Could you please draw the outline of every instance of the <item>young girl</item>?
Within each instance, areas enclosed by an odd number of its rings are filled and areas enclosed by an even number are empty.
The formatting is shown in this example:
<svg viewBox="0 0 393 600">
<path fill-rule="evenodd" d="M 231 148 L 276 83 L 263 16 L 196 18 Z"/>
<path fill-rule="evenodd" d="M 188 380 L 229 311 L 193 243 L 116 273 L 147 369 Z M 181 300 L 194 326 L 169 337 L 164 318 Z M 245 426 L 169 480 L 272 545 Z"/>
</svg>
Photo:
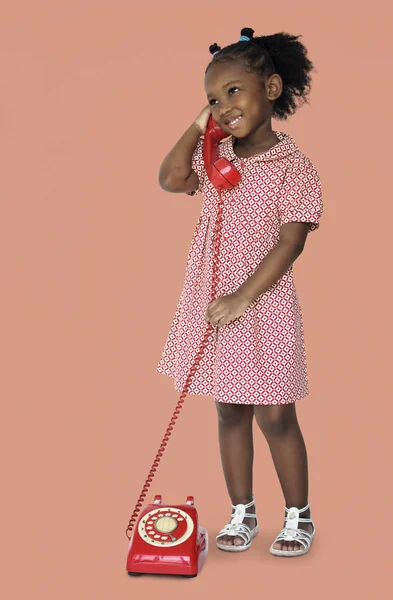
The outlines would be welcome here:
<svg viewBox="0 0 393 600">
<path fill-rule="evenodd" d="M 254 416 L 268 443 L 286 503 L 283 527 L 270 547 L 270 553 L 281 556 L 297 556 L 309 550 L 315 531 L 308 502 L 308 473 L 306 448 L 297 419 L 295 402 L 309 395 L 302 316 L 293 276 L 293 264 L 304 248 L 308 232 L 318 228 L 323 209 L 319 176 L 311 161 L 299 148 L 291 134 L 272 130 L 271 118 L 285 119 L 297 110 L 296 99 L 304 103 L 310 87 L 310 71 L 314 68 L 299 37 L 282 33 L 254 38 L 252 29 L 244 28 L 239 41 L 221 49 L 216 43 L 209 48 L 214 57 L 205 71 L 205 87 L 208 103 L 163 161 L 159 175 L 160 186 L 167 191 L 203 195 L 203 207 L 190 245 L 184 285 L 157 371 L 173 377 L 176 391 L 182 390 L 205 333 L 206 322 L 216 326 L 191 381 L 189 393 L 213 396 L 217 410 L 220 452 L 225 479 L 233 510 L 230 521 L 216 536 L 217 547 L 227 551 L 245 551 L 259 530 L 252 488 L 253 447 L 252 424 Z M 210 305 L 215 227 L 219 195 L 207 176 L 202 156 L 203 136 L 210 114 L 227 136 L 219 145 L 219 155 L 231 160 L 242 176 L 240 183 L 232 189 L 223 191 L 223 215 L 216 299 Z"/>
</svg>

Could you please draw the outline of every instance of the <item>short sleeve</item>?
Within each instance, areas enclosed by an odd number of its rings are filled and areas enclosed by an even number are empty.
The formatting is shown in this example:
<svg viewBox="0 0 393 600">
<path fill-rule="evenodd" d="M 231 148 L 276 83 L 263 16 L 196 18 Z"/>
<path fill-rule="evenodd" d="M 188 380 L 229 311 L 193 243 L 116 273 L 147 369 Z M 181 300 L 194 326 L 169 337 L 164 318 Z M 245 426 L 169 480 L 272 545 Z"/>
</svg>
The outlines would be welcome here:
<svg viewBox="0 0 393 600">
<path fill-rule="evenodd" d="M 320 179 L 317 171 L 311 161 L 307 158 L 292 167 L 287 171 L 279 201 L 279 212 L 281 224 L 292 222 L 309 222 L 309 231 L 313 231 L 318 228 L 323 211 L 322 189 Z"/>
<path fill-rule="evenodd" d="M 203 157 L 203 136 L 198 141 L 192 157 L 192 168 L 198 176 L 199 184 L 197 189 L 186 193 L 192 196 L 201 193 L 205 182 L 206 174 Z"/>
</svg>

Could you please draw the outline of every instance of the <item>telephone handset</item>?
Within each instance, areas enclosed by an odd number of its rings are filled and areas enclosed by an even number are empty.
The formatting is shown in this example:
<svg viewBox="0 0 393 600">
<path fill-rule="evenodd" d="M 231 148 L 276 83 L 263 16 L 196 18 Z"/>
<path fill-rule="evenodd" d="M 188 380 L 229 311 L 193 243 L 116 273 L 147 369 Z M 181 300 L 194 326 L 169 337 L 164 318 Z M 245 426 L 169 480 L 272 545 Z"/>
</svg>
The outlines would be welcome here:
<svg viewBox="0 0 393 600">
<path fill-rule="evenodd" d="M 210 323 L 193 364 L 174 412 L 135 508 L 126 531 L 129 542 L 126 570 L 131 575 L 140 575 L 145 573 L 182 575 L 186 577 L 195 577 L 201 569 L 208 551 L 208 535 L 206 530 L 198 524 L 198 518 L 193 496 L 188 496 L 186 502 L 180 505 L 162 505 L 161 495 L 155 495 L 154 503 L 146 506 L 142 511 L 137 522 L 135 534 L 130 538 L 128 533 L 133 527 L 141 506 L 166 446 L 179 412 L 189 388 L 190 381 L 195 371 L 213 327 Z M 240 180 L 240 173 L 228 159 L 219 156 L 218 147 L 220 140 L 228 136 L 210 116 L 204 136 L 203 151 L 204 164 L 208 176 L 214 187 L 218 190 L 220 200 L 217 211 L 217 229 L 214 242 L 215 246 L 212 280 L 212 295 L 214 298 L 217 280 L 217 267 L 223 210 L 221 190 L 233 188 Z"/>
<path fill-rule="evenodd" d="M 206 130 L 204 135 L 203 152 L 204 163 L 207 174 L 214 187 L 219 190 L 234 188 L 239 182 L 241 177 L 239 172 L 229 160 L 223 157 L 219 157 L 218 149 L 218 145 L 222 138 L 228 137 L 228 134 L 222 131 L 210 115 L 207 125 Z"/>
</svg>

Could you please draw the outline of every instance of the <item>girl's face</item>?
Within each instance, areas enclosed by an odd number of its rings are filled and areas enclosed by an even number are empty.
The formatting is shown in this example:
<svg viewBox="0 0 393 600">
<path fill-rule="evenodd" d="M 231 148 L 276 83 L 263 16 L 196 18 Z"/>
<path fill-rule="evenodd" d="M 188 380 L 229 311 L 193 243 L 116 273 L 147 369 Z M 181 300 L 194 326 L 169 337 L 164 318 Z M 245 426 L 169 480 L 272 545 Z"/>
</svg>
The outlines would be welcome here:
<svg viewBox="0 0 393 600">
<path fill-rule="evenodd" d="M 242 63 L 216 63 L 210 67 L 205 76 L 205 88 L 208 102 L 211 106 L 212 116 L 222 130 L 239 138 L 247 137 L 259 128 L 266 129 L 262 126 L 267 122 L 270 129 L 271 117 L 273 102 L 281 93 L 281 77 L 275 73 L 268 80 L 265 76 L 262 82 L 255 73 L 246 71 Z"/>
</svg>

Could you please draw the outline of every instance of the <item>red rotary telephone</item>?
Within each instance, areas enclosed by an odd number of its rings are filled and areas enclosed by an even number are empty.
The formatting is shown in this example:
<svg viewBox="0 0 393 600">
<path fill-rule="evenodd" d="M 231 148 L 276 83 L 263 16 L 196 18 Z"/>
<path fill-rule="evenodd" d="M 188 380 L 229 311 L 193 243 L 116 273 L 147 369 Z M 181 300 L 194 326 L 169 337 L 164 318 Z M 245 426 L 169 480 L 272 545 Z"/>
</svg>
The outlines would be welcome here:
<svg viewBox="0 0 393 600">
<path fill-rule="evenodd" d="M 199 525 L 193 496 L 188 496 L 185 504 L 175 505 L 162 505 L 162 496 L 156 495 L 153 503 L 146 506 L 139 517 L 134 535 L 130 538 L 127 533 L 132 531 L 136 519 L 170 435 L 187 393 L 192 376 L 195 372 L 209 336 L 214 327 L 209 322 L 205 335 L 185 383 L 184 387 L 157 454 L 126 530 L 126 534 L 130 542 L 128 550 L 126 569 L 129 575 L 140 575 L 144 573 L 157 574 L 175 574 L 194 578 L 200 571 L 208 553 L 208 539 L 207 530 Z M 213 186 L 218 190 L 220 201 L 218 205 L 213 263 L 211 303 L 215 298 L 222 217 L 222 203 L 221 190 L 234 188 L 240 180 L 240 173 L 229 160 L 219 156 L 218 143 L 229 134 L 221 130 L 210 115 L 204 136 L 203 155 L 206 172 Z"/>
</svg>

